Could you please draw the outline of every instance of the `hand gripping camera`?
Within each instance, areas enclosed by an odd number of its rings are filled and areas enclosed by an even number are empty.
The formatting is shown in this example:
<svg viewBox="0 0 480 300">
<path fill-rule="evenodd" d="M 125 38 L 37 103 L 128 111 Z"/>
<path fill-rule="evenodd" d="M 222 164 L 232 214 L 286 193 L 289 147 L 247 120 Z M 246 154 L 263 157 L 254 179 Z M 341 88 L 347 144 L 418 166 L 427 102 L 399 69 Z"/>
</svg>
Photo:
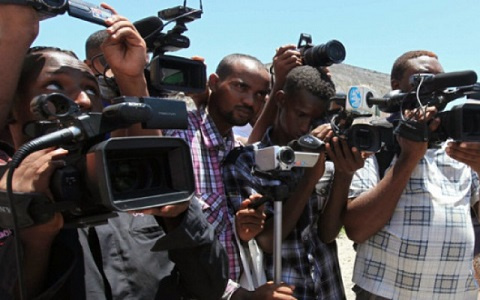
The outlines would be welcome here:
<svg viewBox="0 0 480 300">
<path fill-rule="evenodd" d="M 66 166 L 55 171 L 50 182 L 50 188 L 55 200 L 54 204 L 45 198 L 24 198 L 14 201 L 20 228 L 47 221 L 57 212 L 62 212 L 66 226 L 77 227 L 104 223 L 109 218 L 116 216 L 116 211 L 136 210 L 167 205 L 191 200 L 194 190 L 193 170 L 189 146 L 183 139 L 170 137 L 133 137 L 104 139 L 106 134 L 114 130 L 128 127 L 136 123 L 142 123 L 144 128 L 185 128 L 187 123 L 185 101 L 153 98 L 121 97 L 117 99 L 101 113 L 81 113 L 76 103 L 62 94 L 40 95 L 32 101 L 31 111 L 42 119 L 26 124 L 24 131 L 35 138 L 22 146 L 13 156 L 10 168 L 16 168 L 27 155 L 44 148 L 58 146 L 70 151 L 65 158 Z M 0 198 L 0 228 L 12 228 L 12 216 L 5 199 Z"/>
</svg>

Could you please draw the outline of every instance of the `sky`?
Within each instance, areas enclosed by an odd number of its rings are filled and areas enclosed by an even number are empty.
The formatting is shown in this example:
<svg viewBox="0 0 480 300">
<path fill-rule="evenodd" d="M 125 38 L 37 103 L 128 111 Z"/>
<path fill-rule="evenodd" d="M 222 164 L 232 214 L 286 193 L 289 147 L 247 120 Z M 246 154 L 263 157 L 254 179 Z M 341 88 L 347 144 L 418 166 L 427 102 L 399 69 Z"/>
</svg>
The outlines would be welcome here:
<svg viewBox="0 0 480 300">
<path fill-rule="evenodd" d="M 343 63 L 384 73 L 389 73 L 394 60 L 403 53 L 410 50 L 423 49 L 435 51 L 446 72 L 452 71 L 473 70 L 480 73 L 480 0 L 405 0 L 401 1 L 385 0 L 337 0 L 333 1 L 317 0 L 297 0 L 293 1 L 277 0 L 204 0 L 202 18 L 186 24 L 188 29 L 184 34 L 190 39 L 190 47 L 166 54 L 189 58 L 195 55 L 203 56 L 207 65 L 207 72 L 212 73 L 223 56 L 233 53 L 245 53 L 255 56 L 265 63 L 270 63 L 277 47 L 287 44 L 297 44 L 301 33 L 311 34 L 313 45 L 323 44 L 333 39 L 340 41 L 346 48 L 346 57 Z M 64 15 L 41 21 L 39 35 L 33 45 L 57 46 L 75 51 L 80 58 L 85 58 L 84 44 L 89 34 L 103 27 Z M 107 2 L 121 14 L 134 21 L 151 16 L 157 16 L 157 11 L 184 4 L 183 0 L 111 0 Z M 200 1 L 189 0 L 186 5 L 193 8 L 199 8 Z M 171 23 L 163 32 L 173 28 Z"/>
</svg>

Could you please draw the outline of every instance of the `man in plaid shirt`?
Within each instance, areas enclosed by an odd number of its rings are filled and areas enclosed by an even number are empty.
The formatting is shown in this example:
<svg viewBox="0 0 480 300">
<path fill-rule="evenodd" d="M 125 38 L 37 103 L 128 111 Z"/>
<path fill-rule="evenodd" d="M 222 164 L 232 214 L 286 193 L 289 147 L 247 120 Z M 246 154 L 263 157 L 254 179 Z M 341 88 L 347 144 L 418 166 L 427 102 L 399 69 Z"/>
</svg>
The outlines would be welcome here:
<svg viewBox="0 0 480 300">
<path fill-rule="evenodd" d="M 393 159 L 383 178 L 379 174 L 379 165 L 375 156 L 367 159 L 364 168 L 359 170 L 352 181 L 350 197 L 344 217 L 344 223 L 348 236 L 358 244 L 353 279 L 358 299 L 477 299 L 477 288 L 474 283 L 472 273 L 474 234 L 470 214 L 470 207 L 479 201 L 480 143 L 447 142 L 439 146 L 429 147 L 428 142 L 420 142 L 397 136 L 400 152 Z M 443 69 L 434 53 L 427 51 L 410 51 L 399 57 L 392 68 L 391 79 L 392 88 L 407 92 L 412 89 L 408 79 L 412 74 L 421 73 L 442 74 Z M 430 130 L 435 131 L 441 120 L 435 119 L 436 107 L 429 106 L 415 118 L 419 122 L 430 120 Z M 415 116 L 415 110 L 401 112 L 408 117 Z"/>
<path fill-rule="evenodd" d="M 224 185 L 222 179 L 221 166 L 226 156 L 234 147 L 239 145 L 234 138 L 232 127 L 244 125 L 257 114 L 263 105 L 270 90 L 270 77 L 267 69 L 259 60 L 251 56 L 243 54 L 232 54 L 223 58 L 217 67 L 216 72 L 210 75 L 208 83 L 210 93 L 206 106 L 202 106 L 188 113 L 188 130 L 165 130 L 163 135 L 180 137 L 190 144 L 196 185 L 195 199 L 199 201 L 210 224 L 214 226 L 217 236 L 226 249 L 229 257 L 229 263 L 230 283 L 223 298 L 240 299 L 291 299 L 285 298 L 270 297 L 266 295 L 274 295 L 274 291 L 278 287 L 277 292 L 286 291 L 288 295 L 290 289 L 283 285 L 266 284 L 258 290 L 252 293 L 239 288 L 238 282 L 241 270 L 240 256 L 235 241 L 233 225 L 235 216 L 228 211 Z"/>
<path fill-rule="evenodd" d="M 363 166 L 363 160 L 358 150 L 349 148 L 345 141 L 339 141 L 325 125 L 315 129 L 312 133 L 323 139 L 332 138 L 325 149 L 332 160 L 325 163 L 325 153 L 321 153 L 315 166 L 311 168 L 294 168 L 278 177 L 271 178 L 252 173 L 255 167 L 254 148 L 263 149 L 274 145 L 282 146 L 310 132 L 313 121 L 323 118 L 329 103 L 328 99 L 335 94 L 335 86 L 324 71 L 310 66 L 297 66 L 288 73 L 283 89 L 277 92 L 270 101 L 276 101 L 278 111 L 275 121 L 259 143 L 232 152 L 224 169 L 224 177 L 229 203 L 235 211 L 246 209 L 244 203 L 253 199 L 248 199 L 251 194 L 267 192 L 265 187 L 277 186 L 284 183 L 290 188 L 283 205 L 282 232 L 282 265 L 281 280 L 295 287 L 294 296 L 299 299 L 345 299 L 338 260 L 335 239 L 341 227 L 339 215 L 346 201 L 347 191 L 355 170 Z M 271 255 L 273 251 L 273 218 L 269 218 L 256 239 L 262 249 L 266 252 L 267 262 L 267 279 L 272 279 L 274 268 Z M 267 203 L 266 213 L 271 216 L 273 212 L 271 203 Z"/>
</svg>

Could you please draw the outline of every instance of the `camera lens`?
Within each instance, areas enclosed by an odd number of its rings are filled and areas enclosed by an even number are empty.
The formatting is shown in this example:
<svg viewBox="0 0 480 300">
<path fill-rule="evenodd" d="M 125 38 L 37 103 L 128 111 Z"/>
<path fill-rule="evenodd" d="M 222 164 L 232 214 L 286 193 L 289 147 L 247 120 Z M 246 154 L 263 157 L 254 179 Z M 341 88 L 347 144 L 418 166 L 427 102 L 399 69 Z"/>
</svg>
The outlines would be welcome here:
<svg viewBox="0 0 480 300">
<path fill-rule="evenodd" d="M 289 147 L 284 147 L 279 151 L 278 156 L 278 160 L 283 163 L 289 165 L 295 162 L 295 152 Z"/>
<path fill-rule="evenodd" d="M 61 8 L 67 4 L 67 0 L 43 0 L 43 3 L 49 8 L 53 9 L 57 9 Z"/>
<path fill-rule="evenodd" d="M 156 178 L 155 174 L 159 174 L 155 170 L 157 166 L 157 162 L 152 159 L 138 159 L 128 158 L 126 159 L 120 159 L 116 160 L 110 165 L 111 169 L 110 173 L 113 192 L 116 194 L 123 194 L 147 189 L 156 185 Z"/>
<path fill-rule="evenodd" d="M 314 46 L 305 50 L 303 54 L 304 62 L 306 64 L 314 67 L 323 66 L 329 66 L 335 63 L 341 63 L 345 59 L 346 53 L 345 48 L 342 43 L 336 40 L 332 40 L 324 44 Z"/>
</svg>

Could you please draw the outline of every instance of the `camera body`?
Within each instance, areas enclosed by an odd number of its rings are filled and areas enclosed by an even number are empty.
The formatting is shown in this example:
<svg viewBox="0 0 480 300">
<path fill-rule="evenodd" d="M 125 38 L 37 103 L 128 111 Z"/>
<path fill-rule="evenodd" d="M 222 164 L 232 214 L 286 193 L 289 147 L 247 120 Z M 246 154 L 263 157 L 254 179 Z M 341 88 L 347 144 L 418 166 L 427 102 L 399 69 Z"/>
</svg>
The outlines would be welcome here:
<svg viewBox="0 0 480 300">
<path fill-rule="evenodd" d="M 318 160 L 319 153 L 324 151 L 324 142 L 314 136 L 307 134 L 295 140 L 290 141 L 287 146 L 273 146 L 260 149 L 255 149 L 255 158 L 256 170 L 261 172 L 272 171 L 288 171 L 295 167 L 313 167 Z"/>
<path fill-rule="evenodd" d="M 129 137 L 127 138 L 111 138 L 86 149 L 86 154 L 82 151 L 67 158 L 67 166 L 55 171 L 52 177 L 50 188 L 56 202 L 63 205 L 62 212 L 66 226 L 73 227 L 79 227 L 95 225 L 104 223 L 108 218 L 116 216 L 116 211 L 138 210 L 189 201 L 192 197 L 195 188 L 189 145 L 183 140 L 178 138 L 160 137 Z"/>
<path fill-rule="evenodd" d="M 271 146 L 264 148 L 255 150 L 255 159 L 256 169 L 259 171 L 286 171 L 290 170 L 294 167 L 313 167 L 317 161 L 319 153 L 295 151 L 290 146 Z"/>
<path fill-rule="evenodd" d="M 355 147 L 361 151 L 372 153 L 378 152 L 382 149 L 394 149 L 396 143 L 393 132 L 393 126 L 387 123 L 382 125 L 373 123 L 357 123 L 359 124 L 354 124 L 348 129 L 347 134 L 347 142 L 350 147 Z"/>
<path fill-rule="evenodd" d="M 77 103 L 62 94 L 39 95 L 32 101 L 31 110 L 40 120 L 26 124 L 24 131 L 32 137 L 39 137 L 25 144 L 40 145 L 39 141 L 66 128 L 75 128 L 80 134 L 74 139 L 55 145 L 70 151 L 65 158 L 66 166 L 55 171 L 50 182 L 50 189 L 54 197 L 58 210 L 62 212 L 66 226 L 76 227 L 94 225 L 104 223 L 107 219 L 116 215 L 116 211 L 136 210 L 167 205 L 190 200 L 193 195 L 195 185 L 189 145 L 183 139 L 170 137 L 133 137 L 104 139 L 107 134 L 116 129 L 125 128 L 137 123 L 142 123 L 142 127 L 155 128 L 175 128 L 184 129 L 187 125 L 186 105 L 184 101 L 146 97 L 119 97 L 101 113 L 81 113 Z"/>
<path fill-rule="evenodd" d="M 297 48 L 300 52 L 303 59 L 303 64 L 315 67 L 329 66 L 333 64 L 337 64 L 341 63 L 345 59 L 346 53 L 345 47 L 342 43 L 337 40 L 331 40 L 324 44 L 317 45 L 313 45 L 311 35 L 303 33 L 301 33 L 298 43 Z"/>
<path fill-rule="evenodd" d="M 452 139 L 455 141 L 480 142 L 480 104 L 477 100 L 476 102 L 467 102 L 453 106 L 450 110 L 439 112 L 436 116 L 440 118 L 440 126 L 436 131 L 431 133 L 430 139 L 436 141 L 444 141 L 448 139 Z"/>
</svg>

